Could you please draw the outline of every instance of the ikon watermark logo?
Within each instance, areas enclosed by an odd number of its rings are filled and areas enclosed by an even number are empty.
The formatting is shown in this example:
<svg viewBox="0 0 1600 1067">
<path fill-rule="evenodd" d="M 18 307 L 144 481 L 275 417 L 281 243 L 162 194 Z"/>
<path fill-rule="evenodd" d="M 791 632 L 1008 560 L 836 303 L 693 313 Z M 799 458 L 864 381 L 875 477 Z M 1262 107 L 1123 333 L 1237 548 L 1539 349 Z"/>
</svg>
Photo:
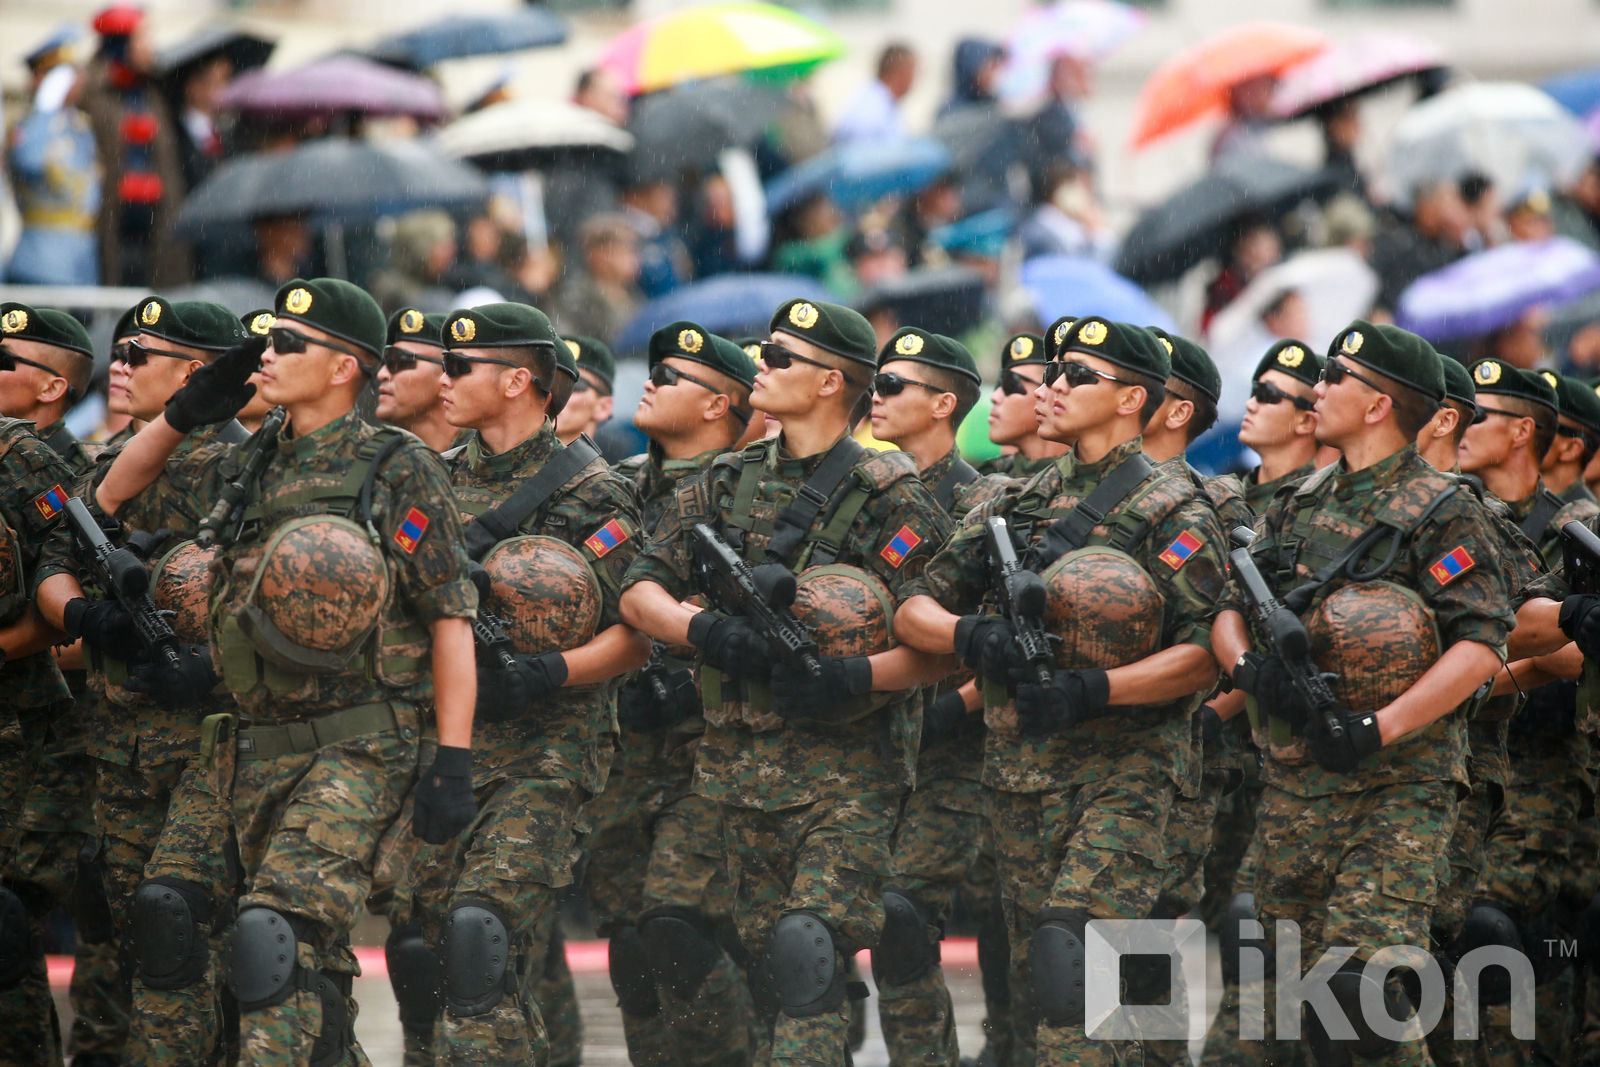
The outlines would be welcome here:
<svg viewBox="0 0 1600 1067">
<path fill-rule="evenodd" d="M 1274 924 L 1275 952 L 1270 962 L 1262 948 L 1239 947 L 1239 1035 L 1246 1040 L 1264 1040 L 1269 1035 L 1265 991 L 1270 984 L 1276 1003 L 1270 1033 L 1277 1040 L 1301 1040 L 1304 1007 L 1312 1011 L 1328 1037 L 1335 1041 L 1410 1041 L 1422 1038 L 1440 1024 L 1448 1002 L 1454 1004 L 1453 1036 L 1462 1041 L 1479 1037 L 1482 1008 L 1491 1003 L 1509 1003 L 1511 1035 L 1522 1041 L 1534 1038 L 1535 970 L 1521 950 L 1503 945 L 1480 946 L 1461 956 L 1450 974 L 1427 950 L 1414 946 L 1388 946 L 1373 953 L 1360 968 L 1360 982 L 1334 980 L 1356 954 L 1354 947 L 1330 947 L 1301 971 L 1302 942 L 1298 923 L 1280 920 Z M 1085 1030 L 1088 1037 L 1107 1040 L 1196 1040 L 1204 1037 L 1209 1019 L 1207 928 L 1197 920 L 1090 920 L 1084 933 Z M 1166 957 L 1170 998 L 1164 1003 L 1122 1003 L 1122 982 L 1124 957 Z M 1392 974 L 1409 971 L 1407 1004 L 1391 1005 L 1384 994 Z M 1263 938 L 1261 923 L 1241 922 L 1241 935 L 1246 941 Z"/>
</svg>

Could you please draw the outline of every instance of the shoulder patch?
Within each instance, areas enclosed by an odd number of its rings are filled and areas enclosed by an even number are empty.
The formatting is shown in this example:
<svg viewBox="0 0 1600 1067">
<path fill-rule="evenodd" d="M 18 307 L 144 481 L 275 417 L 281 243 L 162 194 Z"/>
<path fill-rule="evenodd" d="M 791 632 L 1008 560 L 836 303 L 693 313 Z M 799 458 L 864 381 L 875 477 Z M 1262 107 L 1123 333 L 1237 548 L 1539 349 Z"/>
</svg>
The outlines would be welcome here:
<svg viewBox="0 0 1600 1067">
<path fill-rule="evenodd" d="M 902 526 L 894 536 L 880 551 L 880 556 L 893 567 L 898 569 L 923 539 L 907 526 Z"/>
<path fill-rule="evenodd" d="M 1428 573 L 1441 586 L 1447 585 L 1452 581 L 1475 566 L 1475 561 L 1463 546 L 1458 546 L 1428 567 Z"/>
<path fill-rule="evenodd" d="M 629 540 L 629 535 L 618 520 L 611 519 L 584 540 L 584 546 L 598 558 L 602 558 L 612 550 Z"/>
<path fill-rule="evenodd" d="M 409 555 L 415 552 L 430 523 L 429 519 L 419 508 L 411 507 L 394 536 L 395 543 Z"/>
<path fill-rule="evenodd" d="M 1190 530 L 1185 528 L 1168 547 L 1159 554 L 1158 558 L 1175 571 L 1180 569 L 1196 551 L 1202 547 L 1202 541 Z"/>
<path fill-rule="evenodd" d="M 44 520 L 48 521 L 54 519 L 64 508 L 67 501 L 67 495 L 62 486 L 58 483 L 45 492 L 36 497 L 34 503 Z"/>
</svg>

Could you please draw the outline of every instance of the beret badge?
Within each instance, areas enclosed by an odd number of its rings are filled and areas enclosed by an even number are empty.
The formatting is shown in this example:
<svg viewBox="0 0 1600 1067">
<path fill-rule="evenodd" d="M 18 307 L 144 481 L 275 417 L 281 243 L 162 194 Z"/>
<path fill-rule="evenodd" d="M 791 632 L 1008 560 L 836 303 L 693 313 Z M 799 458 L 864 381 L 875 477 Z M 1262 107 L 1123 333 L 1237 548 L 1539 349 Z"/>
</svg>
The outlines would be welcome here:
<svg viewBox="0 0 1600 1067">
<path fill-rule="evenodd" d="M 788 317 L 791 324 L 802 329 L 809 329 L 816 324 L 819 318 L 819 313 L 816 307 L 808 302 L 801 302 L 794 305 L 790 310 Z"/>
<path fill-rule="evenodd" d="M 924 339 L 916 334 L 908 334 L 903 335 L 896 341 L 894 349 L 897 354 L 907 356 L 913 356 L 919 354 L 924 348 Z"/>
<path fill-rule="evenodd" d="M 1108 330 L 1104 323 L 1097 321 L 1090 321 L 1083 326 L 1078 334 L 1078 339 L 1081 343 L 1092 346 L 1097 346 L 1103 343 L 1108 335 Z"/>
<path fill-rule="evenodd" d="M 678 345 L 681 350 L 691 355 L 699 352 L 703 346 L 704 340 L 702 336 L 698 331 L 691 329 L 681 330 L 678 336 Z"/>
<path fill-rule="evenodd" d="M 1479 364 L 1474 371 L 1474 377 L 1478 384 L 1485 385 L 1494 385 L 1501 380 L 1503 373 L 1503 367 L 1496 361 L 1486 361 Z"/>
<path fill-rule="evenodd" d="M 1303 364 L 1306 354 L 1304 349 L 1297 345 L 1289 345 L 1279 352 L 1276 358 L 1276 362 L 1285 367 L 1296 368 Z"/>
<path fill-rule="evenodd" d="M 469 342 L 473 340 L 476 334 L 476 325 L 473 320 L 464 317 L 453 320 L 450 325 L 450 334 L 452 339 L 458 342 Z"/>
<path fill-rule="evenodd" d="M 284 302 L 285 310 L 292 314 L 304 314 L 312 305 L 312 296 L 308 289 L 302 288 L 295 288 L 288 293 Z"/>
</svg>

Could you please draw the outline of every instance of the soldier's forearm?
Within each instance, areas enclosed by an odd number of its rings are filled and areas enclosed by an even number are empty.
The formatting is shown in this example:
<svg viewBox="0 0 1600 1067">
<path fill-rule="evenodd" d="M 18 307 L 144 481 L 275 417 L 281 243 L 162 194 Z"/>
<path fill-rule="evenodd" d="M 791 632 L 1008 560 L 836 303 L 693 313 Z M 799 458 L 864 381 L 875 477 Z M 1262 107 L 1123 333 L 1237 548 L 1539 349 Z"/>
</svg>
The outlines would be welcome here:
<svg viewBox="0 0 1600 1067">
<path fill-rule="evenodd" d="M 895 636 L 903 643 L 930 653 L 945 654 L 953 652 L 955 632 L 958 616 L 947 611 L 931 596 L 917 595 L 908 599 L 896 609 L 894 621 Z"/>
<path fill-rule="evenodd" d="M 1549 598 L 1539 597 L 1526 602 L 1516 611 L 1516 625 L 1508 639 L 1507 660 L 1515 660 L 1544 655 L 1559 650 L 1567 641 L 1558 624 L 1560 602 Z"/>
<path fill-rule="evenodd" d="M 899 691 L 936 681 L 948 675 L 957 666 L 952 657 L 922 652 L 905 644 L 883 652 L 868 656 L 872 671 L 872 691 Z"/>
<path fill-rule="evenodd" d="M 18 621 L 0 629 L 0 646 L 8 660 L 20 659 L 46 650 L 52 645 L 63 640 L 65 636 L 61 631 L 44 620 L 36 610 L 30 609 Z"/>
<path fill-rule="evenodd" d="M 567 687 L 593 685 L 642 667 L 649 657 L 652 643 L 648 637 L 629 626 L 619 623 L 605 629 L 583 645 L 562 653 L 569 675 L 563 684 Z"/>
<path fill-rule="evenodd" d="M 1216 713 L 1219 719 L 1226 723 L 1245 710 L 1246 696 L 1242 690 L 1236 689 L 1226 693 L 1220 694 L 1208 702 Z"/>
<path fill-rule="evenodd" d="M 471 621 L 463 618 L 443 618 L 428 623 L 432 639 L 431 661 L 435 688 L 437 735 L 440 746 L 470 748 L 477 679 Z"/>
<path fill-rule="evenodd" d="M 57 628 L 64 627 L 64 607 L 71 600 L 85 595 L 78 580 L 69 574 L 62 573 L 51 576 L 40 583 L 35 595 L 36 607 L 45 620 Z"/>
<path fill-rule="evenodd" d="M 120 507 L 154 482 L 164 468 L 168 460 L 185 436 L 169 426 L 163 416 L 159 416 L 126 443 L 97 489 L 94 499 L 107 515 L 115 515 Z"/>
<path fill-rule="evenodd" d="M 1584 660 L 1583 654 L 1574 643 L 1569 643 L 1550 654 L 1536 657 L 1531 660 L 1532 668 L 1548 676 L 1547 680 L 1576 680 L 1582 676 Z M 1534 681 L 1534 686 L 1541 683 Z"/>
<path fill-rule="evenodd" d="M 1109 696 L 1108 703 L 1113 706 L 1158 704 L 1180 699 L 1201 690 L 1208 690 L 1216 676 L 1216 663 L 1208 649 L 1192 644 L 1179 644 L 1157 652 L 1133 663 L 1108 670 Z"/>
<path fill-rule="evenodd" d="M 1501 665 L 1499 657 L 1493 648 L 1474 641 L 1458 641 L 1400 696 L 1377 713 L 1380 735 L 1385 745 L 1428 725 L 1452 711 L 1497 673 Z"/>
<path fill-rule="evenodd" d="M 1251 638 L 1247 624 L 1242 614 L 1232 609 L 1220 612 L 1213 621 L 1211 632 L 1211 648 L 1217 664 L 1225 671 L 1230 672 L 1240 655 L 1251 649 Z"/>
<path fill-rule="evenodd" d="M 642 581 L 627 589 L 621 596 L 619 608 L 623 622 L 650 637 L 674 645 L 689 645 L 688 634 L 689 622 L 698 611 L 680 603 L 663 587 L 651 581 Z"/>
</svg>

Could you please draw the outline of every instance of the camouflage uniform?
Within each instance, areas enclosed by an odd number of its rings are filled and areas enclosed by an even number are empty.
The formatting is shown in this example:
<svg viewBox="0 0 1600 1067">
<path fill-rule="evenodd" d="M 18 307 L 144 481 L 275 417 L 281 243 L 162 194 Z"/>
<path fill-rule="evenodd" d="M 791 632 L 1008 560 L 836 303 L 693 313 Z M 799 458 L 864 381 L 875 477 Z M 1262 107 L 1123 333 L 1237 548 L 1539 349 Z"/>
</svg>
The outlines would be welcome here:
<svg viewBox="0 0 1600 1067">
<path fill-rule="evenodd" d="M 716 805 L 693 791 L 694 756 L 706 724 L 701 716 L 696 715 L 661 729 L 622 729 L 620 751 L 604 790 L 584 810 L 593 828 L 588 844 L 584 884 L 601 936 L 638 938 L 637 923 L 650 909 L 665 908 L 694 910 L 722 930 L 731 925 L 733 896 L 721 847 L 721 832 Z M 761 1037 L 745 977 L 725 953 L 704 981 L 694 999 L 686 1004 L 658 982 L 653 1005 L 619 998 L 630 1061 L 638 1065 L 748 1063 Z M 655 527 L 681 480 L 704 471 L 719 454 L 715 450 L 688 459 L 670 460 L 654 448 L 617 466 L 617 473 L 634 484 L 646 532 Z"/>
<path fill-rule="evenodd" d="M 1025 974 L 1036 918 L 1071 913 L 1093 919 L 1144 919 L 1155 906 L 1165 875 L 1165 837 L 1173 800 L 1180 789 L 1192 795 L 1199 776 L 1190 728 L 1198 697 L 1156 706 L 1133 707 L 1084 723 L 1065 734 L 1041 737 L 1019 734 L 1010 700 L 986 686 L 986 733 L 984 775 L 1010 933 L 1014 990 L 1029 988 Z M 1209 649 L 1210 619 L 1224 590 L 1223 537 L 1212 509 L 1188 477 L 1157 469 L 1105 516 L 1086 544 L 1119 546 L 1152 579 L 1163 600 L 1158 649 L 1189 643 Z M 995 501 L 973 511 L 907 594 L 929 594 L 949 612 L 977 611 L 990 583 L 982 522 L 990 515 L 1004 516 L 1030 543 L 1142 446 L 1137 436 L 1093 463 L 1080 462 L 1070 451 L 1024 484 L 1014 483 Z M 1111 1062 L 1127 1049 L 1087 1038 L 1082 1027 L 1051 1026 L 1040 1021 L 1034 1034 L 1020 1026 L 1021 1045 L 1036 1049 L 1040 1063 Z M 1170 555 L 1181 537 L 1185 546 L 1197 542 L 1187 555 Z"/>
<path fill-rule="evenodd" d="M 873 694 L 875 707 L 856 720 L 800 729 L 763 710 L 750 717 L 757 729 L 718 711 L 709 721 L 696 755 L 694 791 L 720 808 L 730 879 L 735 886 L 734 916 L 744 948 L 754 957 L 763 956 L 780 915 L 807 912 L 828 923 L 843 958 L 876 942 L 885 917 L 878 895 L 889 864 L 889 844 L 903 791 L 913 783 L 921 707 L 913 694 Z M 693 515 L 685 515 L 684 493 L 665 507 L 650 545 L 629 571 L 627 584 L 651 580 L 680 601 L 693 595 L 689 526 L 697 518 L 731 534 L 741 530 L 745 557 L 760 560 L 779 512 L 820 465 L 826 453 L 795 460 L 774 439 L 717 459 L 693 492 Z M 943 540 L 949 525 L 904 454 L 867 452 L 856 464 L 854 493 L 865 494 L 846 530 L 829 532 L 841 519 L 809 531 L 793 568 L 798 572 L 820 559 L 820 534 L 829 533 L 839 564 L 863 568 L 881 580 L 895 598 Z M 842 1005 L 802 1019 L 778 1011 L 772 1041 L 773 1063 L 845 1063 L 847 1008 Z M 749 492 L 748 507 L 735 507 L 741 492 Z"/>
<path fill-rule="evenodd" d="M 996 475 L 1015 480 L 1027 480 L 1053 463 L 1055 457 L 1030 458 L 1019 452 L 1015 452 L 984 461 L 976 465 L 976 470 L 983 476 Z"/>
</svg>

